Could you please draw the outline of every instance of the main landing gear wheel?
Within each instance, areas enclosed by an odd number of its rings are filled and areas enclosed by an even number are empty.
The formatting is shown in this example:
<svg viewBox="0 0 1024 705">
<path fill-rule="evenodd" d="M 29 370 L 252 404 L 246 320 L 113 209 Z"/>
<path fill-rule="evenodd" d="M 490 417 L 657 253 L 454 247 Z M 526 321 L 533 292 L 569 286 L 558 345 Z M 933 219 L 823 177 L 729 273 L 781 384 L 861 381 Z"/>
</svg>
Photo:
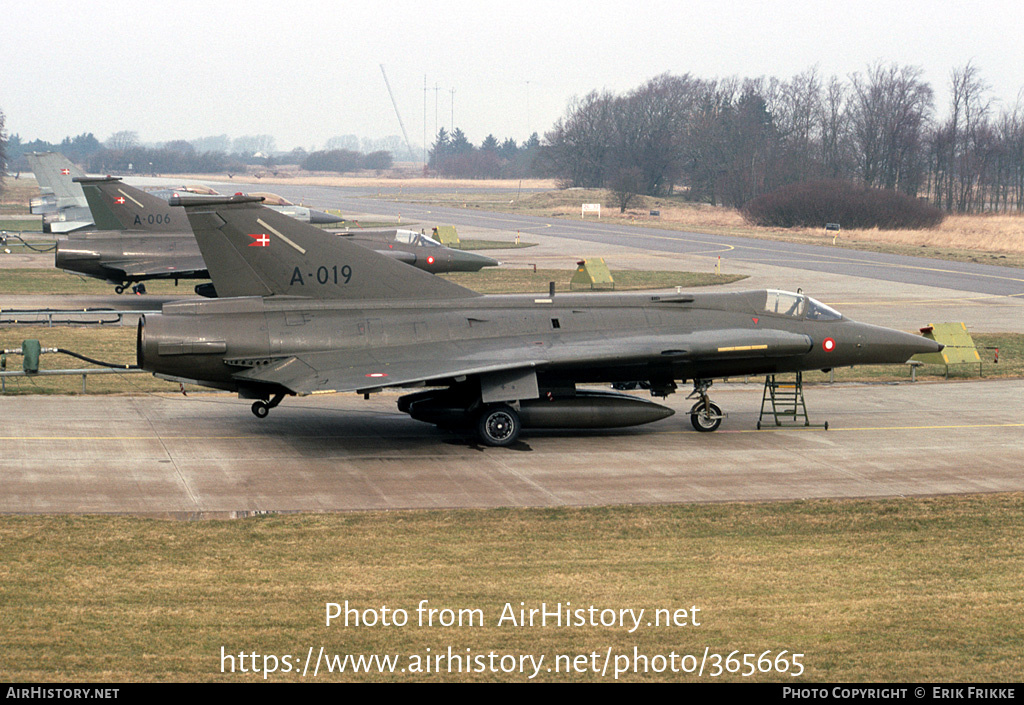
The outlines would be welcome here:
<svg viewBox="0 0 1024 705">
<path fill-rule="evenodd" d="M 722 419 L 722 413 L 720 408 L 714 402 L 708 402 L 698 401 L 692 408 L 690 412 L 691 423 L 695 429 L 700 432 L 713 432 L 720 426 Z"/>
<path fill-rule="evenodd" d="M 517 441 L 521 428 L 521 421 L 517 412 L 512 408 L 506 405 L 497 405 L 485 408 L 480 415 L 477 427 L 478 434 L 481 440 L 485 445 L 497 447 L 506 447 Z"/>
<path fill-rule="evenodd" d="M 123 294 L 125 287 L 124 285 L 118 285 L 116 286 L 115 287 L 115 292 L 118 294 Z"/>
</svg>

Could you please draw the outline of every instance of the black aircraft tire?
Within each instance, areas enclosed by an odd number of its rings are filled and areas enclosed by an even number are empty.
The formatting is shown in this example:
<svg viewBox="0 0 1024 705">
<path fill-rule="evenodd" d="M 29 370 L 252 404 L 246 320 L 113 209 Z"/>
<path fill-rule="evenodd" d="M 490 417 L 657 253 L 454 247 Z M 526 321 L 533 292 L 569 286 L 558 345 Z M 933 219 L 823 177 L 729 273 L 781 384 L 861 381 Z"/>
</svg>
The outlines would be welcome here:
<svg viewBox="0 0 1024 705">
<path fill-rule="evenodd" d="M 705 411 L 703 402 L 697 402 L 691 410 L 690 415 L 691 423 L 696 431 L 703 432 L 714 432 L 720 425 L 722 420 L 721 415 L 721 410 L 715 403 L 709 403 L 708 408 L 711 418 Z"/>
<path fill-rule="evenodd" d="M 511 407 L 502 404 L 488 407 L 480 414 L 477 426 L 478 437 L 486 445 L 494 447 L 505 447 L 514 443 L 518 438 L 522 425 L 518 413 Z"/>
<path fill-rule="evenodd" d="M 252 413 L 257 417 L 262 419 L 268 416 L 270 407 L 265 401 L 255 401 L 251 407 Z"/>
</svg>

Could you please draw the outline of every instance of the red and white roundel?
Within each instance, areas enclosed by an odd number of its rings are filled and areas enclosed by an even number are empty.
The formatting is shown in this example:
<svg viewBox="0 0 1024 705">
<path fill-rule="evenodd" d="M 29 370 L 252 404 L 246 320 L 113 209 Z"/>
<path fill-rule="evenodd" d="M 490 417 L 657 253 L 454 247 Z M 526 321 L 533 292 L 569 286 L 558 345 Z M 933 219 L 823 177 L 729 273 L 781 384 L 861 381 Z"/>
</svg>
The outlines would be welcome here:
<svg viewBox="0 0 1024 705">
<path fill-rule="evenodd" d="M 836 344 L 834 339 L 830 337 L 826 337 L 822 343 L 822 347 L 825 352 L 830 352 L 834 351 Z"/>
</svg>

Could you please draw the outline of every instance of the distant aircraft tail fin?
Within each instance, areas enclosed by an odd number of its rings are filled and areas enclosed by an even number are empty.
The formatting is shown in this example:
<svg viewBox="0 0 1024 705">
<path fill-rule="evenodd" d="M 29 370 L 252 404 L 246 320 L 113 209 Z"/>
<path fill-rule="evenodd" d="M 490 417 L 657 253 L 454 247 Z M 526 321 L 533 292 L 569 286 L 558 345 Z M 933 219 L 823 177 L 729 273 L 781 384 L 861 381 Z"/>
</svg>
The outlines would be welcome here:
<svg viewBox="0 0 1024 705">
<path fill-rule="evenodd" d="M 288 295 L 320 299 L 425 301 L 474 297 L 480 294 L 342 239 L 263 206 L 259 197 L 236 196 L 222 199 L 172 197 L 171 203 L 184 207 L 219 297 Z"/>
<path fill-rule="evenodd" d="M 56 198 L 56 208 L 61 209 L 72 207 L 86 207 L 86 202 L 82 192 L 82 188 L 73 182 L 74 177 L 85 177 L 84 172 L 63 155 L 55 152 L 32 152 L 25 155 L 43 192 L 52 192 Z"/>
<path fill-rule="evenodd" d="M 102 229 L 123 230 L 136 230 L 166 233 L 171 232 L 191 233 L 191 228 L 180 210 L 171 208 L 166 201 L 142 190 L 122 183 L 120 177 L 83 177 L 74 178 L 82 187 L 97 226 Z"/>
</svg>

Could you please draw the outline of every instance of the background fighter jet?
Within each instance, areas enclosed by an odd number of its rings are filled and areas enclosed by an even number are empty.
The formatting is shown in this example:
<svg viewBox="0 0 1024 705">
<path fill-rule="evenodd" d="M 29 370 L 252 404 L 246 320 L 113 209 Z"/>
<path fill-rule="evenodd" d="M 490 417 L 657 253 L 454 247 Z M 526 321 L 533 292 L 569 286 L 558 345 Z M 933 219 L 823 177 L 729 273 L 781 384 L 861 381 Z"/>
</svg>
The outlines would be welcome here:
<svg viewBox="0 0 1024 705">
<path fill-rule="evenodd" d="M 476 272 L 484 267 L 499 266 L 500 262 L 485 256 L 449 248 L 426 234 L 407 229 L 379 230 L 361 230 L 332 231 L 362 246 L 370 247 L 381 253 L 434 274 L 450 272 Z M 278 195 L 264 192 L 253 192 L 245 195 L 263 198 L 263 205 L 301 221 L 317 225 L 323 225 L 343 222 L 342 218 L 294 204 Z M 175 196 L 199 195 L 220 198 L 225 197 L 209 188 L 190 186 L 149 192 L 168 201 Z"/>
<path fill-rule="evenodd" d="M 344 218 L 304 206 L 298 205 L 276 194 L 260 192 L 255 192 L 247 195 L 263 197 L 265 206 L 301 221 L 317 225 L 330 225 L 344 222 Z M 223 198 L 223 196 L 212 189 L 192 186 L 169 189 L 152 190 L 148 192 L 168 202 L 173 196 L 192 195 L 198 194 Z"/>
<path fill-rule="evenodd" d="M 208 273 L 185 217 L 165 201 L 144 191 L 124 184 L 116 177 L 81 177 L 74 177 L 74 181 L 80 184 L 91 211 L 97 230 L 93 231 L 70 233 L 66 240 L 58 241 L 55 257 L 55 266 L 60 269 L 105 280 L 115 285 L 115 292 L 120 293 L 134 283 L 136 293 L 145 293 L 144 281 L 155 279 L 208 279 Z"/>
<path fill-rule="evenodd" d="M 205 279 L 210 276 L 183 212 L 157 196 L 122 183 L 119 177 L 75 177 L 75 182 L 80 183 L 99 232 L 71 233 L 65 241 L 58 242 L 55 260 L 57 268 L 109 281 L 119 294 L 134 283 L 136 293 L 145 293 L 144 281 L 155 279 Z M 498 262 L 490 258 L 444 247 L 435 241 L 408 231 L 359 231 L 343 234 L 361 246 L 372 248 L 406 263 L 433 273 L 453 271 L 476 271 L 485 266 L 496 266 Z M 208 285 L 196 286 L 196 292 L 209 296 L 215 296 L 214 288 Z M 327 231 L 317 229 L 320 238 L 337 237 Z"/>
<path fill-rule="evenodd" d="M 898 363 L 941 346 L 921 337 L 848 320 L 835 311 L 803 295 L 769 290 L 705 294 L 584 294 L 485 296 L 400 264 L 342 239 L 323 239 L 319 231 L 262 207 L 252 198 L 236 197 L 219 201 L 181 199 L 218 291 L 238 298 L 164 304 L 161 314 L 144 316 L 138 330 L 138 365 L 162 377 L 236 391 L 244 398 L 256 398 L 251 410 L 262 418 L 287 395 L 335 391 L 373 392 L 385 387 L 434 387 L 399 399 L 399 408 L 418 419 L 441 425 L 474 425 L 482 442 L 493 446 L 514 443 L 522 427 L 612 427 L 644 423 L 671 415 L 672 409 L 627 395 L 578 389 L 577 384 L 648 380 L 653 394 L 665 396 L 675 391 L 678 380 L 691 380 L 700 399 L 689 414 L 695 429 L 712 432 L 721 422 L 722 412 L 707 396 L 713 378 L 786 372 L 870 363 Z"/>
<path fill-rule="evenodd" d="M 30 213 L 42 215 L 44 232 L 64 233 L 93 227 L 93 220 L 81 186 L 73 181 L 73 177 L 84 176 L 84 172 L 61 154 L 53 152 L 34 152 L 26 155 L 40 188 L 41 198 L 30 201 Z"/>
</svg>

